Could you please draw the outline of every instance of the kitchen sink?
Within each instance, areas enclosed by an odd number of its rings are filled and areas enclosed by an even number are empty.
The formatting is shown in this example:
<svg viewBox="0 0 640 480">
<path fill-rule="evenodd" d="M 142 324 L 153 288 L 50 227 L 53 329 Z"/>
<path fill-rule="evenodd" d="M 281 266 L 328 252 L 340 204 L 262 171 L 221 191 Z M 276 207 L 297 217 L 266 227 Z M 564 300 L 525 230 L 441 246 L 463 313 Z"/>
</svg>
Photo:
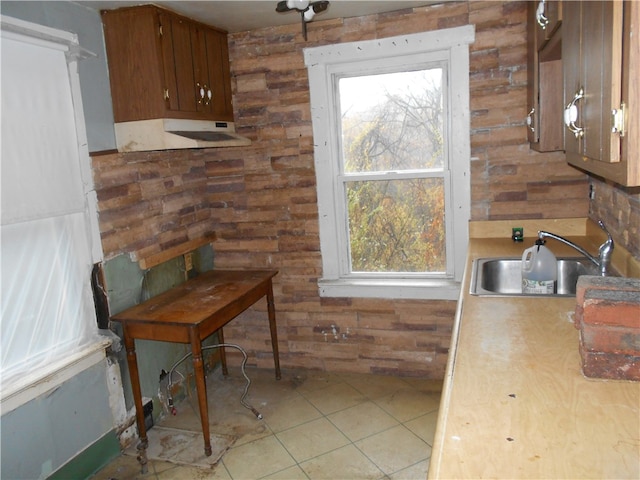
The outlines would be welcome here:
<svg viewBox="0 0 640 480">
<path fill-rule="evenodd" d="M 481 258 L 474 260 L 473 264 L 470 291 L 471 295 L 486 296 L 498 296 L 547 297 L 551 296 L 568 297 L 575 296 L 578 277 L 582 275 L 599 275 L 598 268 L 587 259 L 579 258 L 557 258 L 558 274 L 556 293 L 552 294 L 522 294 L 522 261 L 520 257 L 514 258 Z"/>
</svg>

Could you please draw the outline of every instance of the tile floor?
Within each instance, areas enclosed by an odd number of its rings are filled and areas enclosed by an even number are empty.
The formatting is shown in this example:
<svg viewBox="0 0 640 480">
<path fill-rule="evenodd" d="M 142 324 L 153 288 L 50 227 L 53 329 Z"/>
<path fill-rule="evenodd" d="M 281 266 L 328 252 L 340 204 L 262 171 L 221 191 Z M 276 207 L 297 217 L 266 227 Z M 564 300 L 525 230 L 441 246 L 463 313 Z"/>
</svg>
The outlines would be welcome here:
<svg viewBox="0 0 640 480">
<path fill-rule="evenodd" d="M 246 369 L 251 382 L 246 401 L 264 415 L 261 421 L 239 403 L 246 383 L 238 369 L 230 369 L 229 377 L 223 378 L 218 368 L 207 379 L 211 433 L 235 436 L 237 440 L 213 468 L 205 469 L 149 459 L 148 472 L 142 475 L 135 456 L 123 454 L 93 476 L 91 480 L 168 479 L 313 479 L 426 479 L 441 393 L 441 381 L 383 376 L 327 373 L 302 370 L 284 370 L 280 381 L 276 381 L 272 370 Z M 163 427 L 201 431 L 195 392 L 189 397 L 179 404 L 177 416 L 166 415 L 158 424 Z"/>
</svg>

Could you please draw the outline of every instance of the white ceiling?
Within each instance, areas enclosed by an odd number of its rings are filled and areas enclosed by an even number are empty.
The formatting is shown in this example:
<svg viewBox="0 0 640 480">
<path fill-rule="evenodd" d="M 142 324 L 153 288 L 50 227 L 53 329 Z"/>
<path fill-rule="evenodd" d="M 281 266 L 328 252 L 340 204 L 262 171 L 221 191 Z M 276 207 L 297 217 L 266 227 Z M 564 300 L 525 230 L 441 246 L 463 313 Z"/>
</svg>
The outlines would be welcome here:
<svg viewBox="0 0 640 480">
<path fill-rule="evenodd" d="M 159 5 L 188 17 L 225 30 L 231 33 L 272 26 L 295 24 L 301 22 L 300 14 L 296 12 L 279 13 L 275 11 L 278 0 L 255 0 L 251 1 L 221 0 L 191 0 L 149 1 L 140 0 L 136 1 L 122 0 L 86 0 L 75 2 L 97 10 L 117 8 L 148 3 Z M 328 10 L 317 15 L 315 20 L 321 20 L 359 16 L 394 11 L 437 3 L 447 0 L 415 0 L 411 1 L 401 0 L 331 0 Z"/>
</svg>

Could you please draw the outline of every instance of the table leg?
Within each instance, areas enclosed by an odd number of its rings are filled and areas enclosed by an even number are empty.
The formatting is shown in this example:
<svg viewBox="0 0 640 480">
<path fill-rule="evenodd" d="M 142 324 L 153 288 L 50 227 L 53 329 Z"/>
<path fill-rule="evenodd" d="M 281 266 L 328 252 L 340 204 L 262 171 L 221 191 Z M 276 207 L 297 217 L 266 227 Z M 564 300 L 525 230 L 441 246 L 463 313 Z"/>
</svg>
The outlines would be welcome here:
<svg viewBox="0 0 640 480">
<path fill-rule="evenodd" d="M 224 346 L 219 348 L 221 364 L 223 376 L 228 376 L 228 369 L 226 359 L 226 352 Z M 217 332 L 218 340 L 219 344 L 225 343 L 224 338 L 223 329 L 219 328 Z"/>
<path fill-rule="evenodd" d="M 267 303 L 269 322 L 272 346 L 272 349 L 274 357 L 276 379 L 281 380 L 281 374 L 279 360 L 279 354 L 277 338 L 277 333 L 275 313 L 274 298 L 272 282 L 270 278 L 267 290 Z"/>
<path fill-rule="evenodd" d="M 126 351 L 133 396 L 136 410 L 136 418 L 139 436 L 139 443 L 137 447 L 138 453 L 138 459 L 141 465 L 142 473 L 147 473 L 147 458 L 146 451 L 148 444 L 142 400 L 138 367 L 137 362 L 137 357 L 135 349 L 135 340 L 128 335 L 125 326 L 124 333 L 124 340 Z"/>
<path fill-rule="evenodd" d="M 204 450 L 205 456 L 211 456 L 212 450 L 210 439 L 207 397 L 201 342 L 197 328 L 191 328 L 189 331 L 191 343 L 192 355 L 199 407 L 200 412 L 202 429 L 204 441 Z"/>
</svg>

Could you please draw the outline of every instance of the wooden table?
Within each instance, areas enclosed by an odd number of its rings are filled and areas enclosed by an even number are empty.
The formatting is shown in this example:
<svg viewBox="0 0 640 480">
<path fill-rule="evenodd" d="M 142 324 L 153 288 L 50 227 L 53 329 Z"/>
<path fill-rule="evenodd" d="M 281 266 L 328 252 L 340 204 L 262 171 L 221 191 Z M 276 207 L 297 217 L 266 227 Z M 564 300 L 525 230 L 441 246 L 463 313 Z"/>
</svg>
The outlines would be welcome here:
<svg viewBox="0 0 640 480">
<path fill-rule="evenodd" d="M 191 344 L 204 443 L 205 455 L 210 456 L 212 452 L 210 441 L 207 398 L 201 342 L 263 297 L 267 298 L 268 315 L 275 366 L 276 379 L 281 379 L 272 283 L 272 278 L 279 272 L 272 270 L 238 271 L 211 270 L 142 303 L 115 315 L 111 319 L 122 324 L 136 412 L 136 417 L 140 441 L 139 447 L 140 459 L 144 471 L 146 463 L 146 449 L 148 445 L 135 347 L 135 339 L 141 339 Z"/>
</svg>

